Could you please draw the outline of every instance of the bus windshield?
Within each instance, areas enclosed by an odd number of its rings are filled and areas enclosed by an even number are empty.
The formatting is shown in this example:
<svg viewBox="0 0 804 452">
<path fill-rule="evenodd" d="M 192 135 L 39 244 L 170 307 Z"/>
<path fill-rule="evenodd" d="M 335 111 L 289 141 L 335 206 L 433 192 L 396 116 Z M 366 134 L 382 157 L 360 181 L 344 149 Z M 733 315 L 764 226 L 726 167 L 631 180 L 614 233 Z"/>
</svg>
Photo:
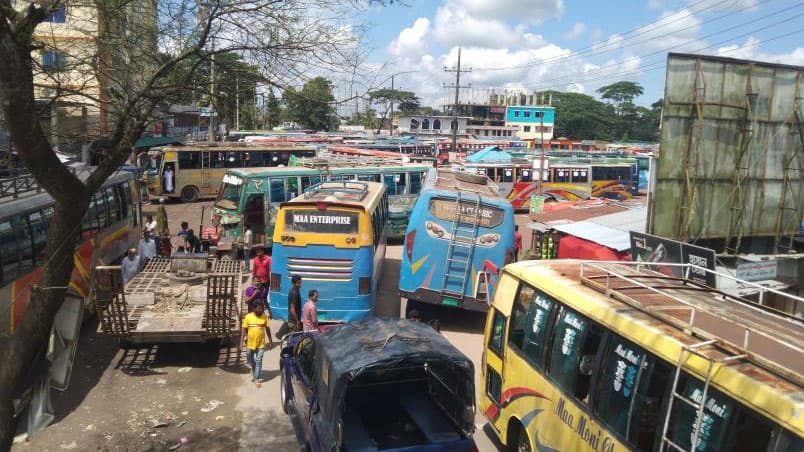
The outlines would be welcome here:
<svg viewBox="0 0 804 452">
<path fill-rule="evenodd" d="M 161 164 L 162 156 L 162 152 L 156 151 L 147 151 L 149 152 L 141 153 L 138 157 L 138 167 L 142 174 L 151 175 L 157 174 L 159 170 Z"/>
<path fill-rule="evenodd" d="M 359 212 L 353 211 L 336 211 L 301 209 L 287 209 L 285 212 L 285 232 L 292 233 L 353 234 L 357 234 L 359 226 Z"/>
<path fill-rule="evenodd" d="M 241 194 L 242 184 L 223 183 L 214 206 L 229 210 L 237 209 Z"/>
</svg>

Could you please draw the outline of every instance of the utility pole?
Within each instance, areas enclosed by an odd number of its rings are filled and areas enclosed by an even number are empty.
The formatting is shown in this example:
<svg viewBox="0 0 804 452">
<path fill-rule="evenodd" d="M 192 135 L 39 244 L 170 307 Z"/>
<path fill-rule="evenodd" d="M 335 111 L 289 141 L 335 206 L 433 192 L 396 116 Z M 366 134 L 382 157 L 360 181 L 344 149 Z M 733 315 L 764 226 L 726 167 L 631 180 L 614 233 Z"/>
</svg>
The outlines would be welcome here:
<svg viewBox="0 0 804 452">
<path fill-rule="evenodd" d="M 214 107 L 215 86 L 214 82 L 215 72 L 215 55 L 214 52 L 211 56 L 210 71 L 210 92 L 209 115 L 207 138 L 207 141 L 211 142 L 214 141 L 213 121 Z"/>
<path fill-rule="evenodd" d="M 461 46 L 458 50 L 457 66 L 451 69 L 444 67 L 445 72 L 456 72 L 456 82 L 452 85 L 443 85 L 447 88 L 455 88 L 455 94 L 453 110 L 453 123 L 454 127 L 452 129 L 452 152 L 457 154 L 457 143 L 458 121 L 458 115 L 459 93 L 461 88 L 470 88 L 471 84 L 464 86 L 460 85 L 460 76 L 462 72 L 469 73 L 471 69 L 461 70 Z"/>
<path fill-rule="evenodd" d="M 236 99 L 236 109 L 235 128 L 236 130 L 240 130 L 239 114 L 240 105 L 239 84 L 239 74 L 236 74 L 236 87 L 235 91 Z"/>
<path fill-rule="evenodd" d="M 544 110 L 539 112 L 540 120 L 540 130 L 541 136 L 540 141 L 541 153 L 540 157 L 539 174 L 539 188 L 538 192 L 540 196 L 543 195 L 543 183 L 544 161 L 545 156 L 544 143 L 544 133 L 543 122 Z M 543 104 L 543 98 L 542 101 Z"/>
<path fill-rule="evenodd" d="M 390 136 L 393 137 L 393 126 L 394 104 L 394 78 L 396 74 L 392 75 L 391 76 L 391 91 L 390 114 Z"/>
</svg>

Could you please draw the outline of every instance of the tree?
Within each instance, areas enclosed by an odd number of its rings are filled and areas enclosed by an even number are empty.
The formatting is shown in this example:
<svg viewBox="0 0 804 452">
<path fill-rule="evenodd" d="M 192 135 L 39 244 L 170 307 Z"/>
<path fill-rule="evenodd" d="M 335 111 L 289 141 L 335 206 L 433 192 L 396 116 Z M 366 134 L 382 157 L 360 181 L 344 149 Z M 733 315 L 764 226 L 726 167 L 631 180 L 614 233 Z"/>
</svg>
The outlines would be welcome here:
<svg viewBox="0 0 804 452">
<path fill-rule="evenodd" d="M 369 91 L 369 99 L 371 103 L 381 106 L 383 112 L 377 130 L 377 134 L 384 127 L 386 118 L 388 117 L 392 105 L 399 105 L 401 110 L 403 110 L 400 106 L 404 105 L 406 109 L 405 113 L 410 113 L 415 111 L 419 108 L 420 102 L 419 98 L 413 92 L 386 88 Z"/>
<path fill-rule="evenodd" d="M 285 90 L 283 97 L 288 109 L 289 114 L 293 121 L 303 125 L 309 129 L 317 131 L 321 130 L 326 131 L 337 130 L 339 119 L 333 105 L 335 99 L 332 93 L 332 85 L 330 81 L 320 76 L 312 79 L 305 83 L 301 91 L 297 91 L 291 87 Z"/>
<path fill-rule="evenodd" d="M 587 139 L 610 140 L 616 138 L 613 129 L 615 115 L 614 108 L 610 105 L 599 101 L 588 95 L 577 93 L 550 91 L 542 94 L 546 96 L 552 95 L 556 111 L 556 119 L 554 137 L 566 137 L 578 139 Z"/>
<path fill-rule="evenodd" d="M 255 130 L 263 128 L 263 119 L 253 100 L 241 106 L 239 122 L 240 128 L 244 130 Z"/>
<path fill-rule="evenodd" d="M 41 266 L 41 275 L 14 334 L 0 328 L 0 446 L 0 451 L 10 448 L 18 422 L 13 403 L 31 382 L 32 373 L 42 363 L 54 318 L 61 305 L 74 267 L 72 242 L 87 210 L 91 196 L 131 154 L 135 142 L 154 119 L 154 110 L 167 98 L 185 91 L 194 84 L 194 77 L 218 55 L 232 53 L 245 56 L 261 68 L 262 75 L 278 84 L 289 84 L 310 69 L 337 71 L 355 59 L 350 55 L 356 47 L 356 35 L 345 33 L 340 20 L 351 16 L 349 9 L 359 1 L 325 0 L 253 0 L 249 2 L 198 2 L 194 0 L 173 0 L 169 2 L 133 2 L 126 0 L 70 0 L 68 14 L 75 14 L 85 7 L 81 21 L 68 21 L 79 39 L 59 40 L 53 32 L 57 27 L 39 27 L 62 2 L 57 0 L 22 1 L 0 0 L 0 107 L 20 160 L 55 203 L 45 249 L 48 260 Z M 86 177 L 78 179 L 58 158 L 40 121 L 42 105 L 85 105 L 97 110 L 97 121 L 90 127 L 105 137 L 108 147 L 105 158 Z"/>
<path fill-rule="evenodd" d="M 601 87 L 596 92 L 600 94 L 602 99 L 612 100 L 615 104 L 628 103 L 633 103 L 633 100 L 643 94 L 643 88 L 637 82 L 621 81 L 613 84 Z"/>
</svg>

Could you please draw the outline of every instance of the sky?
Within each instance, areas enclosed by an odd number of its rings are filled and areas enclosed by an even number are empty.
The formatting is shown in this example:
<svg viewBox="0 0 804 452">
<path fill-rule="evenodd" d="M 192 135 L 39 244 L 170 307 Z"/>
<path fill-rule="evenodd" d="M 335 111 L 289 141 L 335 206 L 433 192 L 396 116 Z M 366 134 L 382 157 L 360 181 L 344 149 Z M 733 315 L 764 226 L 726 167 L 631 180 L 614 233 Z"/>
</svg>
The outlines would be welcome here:
<svg viewBox="0 0 804 452">
<path fill-rule="evenodd" d="M 667 52 L 700 53 L 804 66 L 804 0 L 662 0 L 576 1 L 554 0 L 401 0 L 389 5 L 368 7 L 355 20 L 366 25 L 363 40 L 369 48 L 365 67 L 376 73 L 373 85 L 390 87 L 390 74 L 402 73 L 394 77 L 395 88 L 416 92 L 423 104 L 438 108 L 455 93 L 442 85 L 455 82 L 455 72 L 444 72 L 444 67 L 454 67 L 457 62 L 458 47 L 462 47 L 461 66 L 472 71 L 461 75 L 461 85 L 471 84 L 471 88 L 462 91 L 461 100 L 479 102 L 492 90 L 523 90 L 529 92 L 551 89 L 584 93 L 596 96 L 595 89 L 622 80 L 636 81 L 644 87 L 644 93 L 635 103 L 647 106 L 663 97 Z"/>
</svg>

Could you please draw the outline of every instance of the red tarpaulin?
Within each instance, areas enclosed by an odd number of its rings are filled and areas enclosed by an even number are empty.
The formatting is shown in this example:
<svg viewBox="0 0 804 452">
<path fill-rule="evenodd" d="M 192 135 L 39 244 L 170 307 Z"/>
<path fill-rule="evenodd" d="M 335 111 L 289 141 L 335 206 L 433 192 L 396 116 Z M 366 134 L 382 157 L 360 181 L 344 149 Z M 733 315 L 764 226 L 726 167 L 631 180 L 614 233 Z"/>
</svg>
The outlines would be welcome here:
<svg viewBox="0 0 804 452">
<path fill-rule="evenodd" d="M 630 261 L 630 251 L 619 253 L 612 249 L 589 241 L 572 236 L 566 236 L 560 239 L 557 258 L 562 259 L 579 259 L 588 260 L 611 261 L 621 260 L 626 261 Z"/>
</svg>

